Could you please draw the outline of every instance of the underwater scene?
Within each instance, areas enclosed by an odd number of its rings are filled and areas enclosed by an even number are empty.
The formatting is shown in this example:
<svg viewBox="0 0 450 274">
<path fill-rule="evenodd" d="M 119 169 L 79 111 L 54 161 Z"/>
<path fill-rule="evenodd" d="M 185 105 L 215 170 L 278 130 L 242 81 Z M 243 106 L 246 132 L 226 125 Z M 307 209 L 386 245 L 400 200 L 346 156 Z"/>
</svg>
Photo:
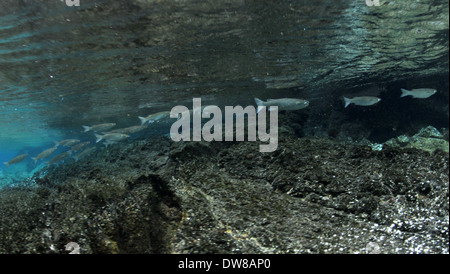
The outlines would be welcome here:
<svg viewBox="0 0 450 274">
<path fill-rule="evenodd" d="M 1 0 L 0 5 L 0 254 L 137 254 L 449 254 L 449 2 L 444 0 L 42 0 Z"/>
</svg>

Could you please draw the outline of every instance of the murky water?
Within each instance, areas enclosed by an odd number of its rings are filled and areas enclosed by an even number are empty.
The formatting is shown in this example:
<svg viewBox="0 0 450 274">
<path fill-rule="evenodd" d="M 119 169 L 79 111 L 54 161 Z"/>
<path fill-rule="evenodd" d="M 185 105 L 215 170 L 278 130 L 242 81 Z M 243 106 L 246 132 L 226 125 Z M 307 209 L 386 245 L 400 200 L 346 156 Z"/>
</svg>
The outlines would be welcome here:
<svg viewBox="0 0 450 274">
<path fill-rule="evenodd" d="M 321 103 L 333 97 L 368 89 L 382 89 L 384 85 L 391 82 L 448 73 L 448 47 L 449 1 L 381 1 L 383 5 L 368 7 L 364 0 L 318 1 L 259 1 L 230 0 L 222 1 L 169 1 L 147 0 L 121 1 L 81 1 L 80 7 L 69 7 L 59 0 L 3 0 L 0 5 L 0 146 L 2 163 L 21 153 L 38 154 L 42 149 L 53 145 L 53 141 L 68 138 L 84 138 L 81 125 L 114 122 L 121 126 L 138 125 L 140 116 L 169 109 L 178 104 L 190 105 L 193 97 L 201 97 L 205 103 L 223 105 L 254 104 L 253 97 L 298 97 Z M 30 161 L 26 170 L 34 169 Z"/>
</svg>

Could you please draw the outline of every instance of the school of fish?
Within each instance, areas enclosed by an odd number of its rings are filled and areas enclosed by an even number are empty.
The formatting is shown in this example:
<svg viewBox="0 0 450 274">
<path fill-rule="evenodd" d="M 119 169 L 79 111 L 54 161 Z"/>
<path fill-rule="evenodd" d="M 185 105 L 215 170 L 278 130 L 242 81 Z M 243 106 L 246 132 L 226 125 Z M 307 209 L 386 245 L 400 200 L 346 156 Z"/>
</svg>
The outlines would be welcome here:
<svg viewBox="0 0 450 274">
<path fill-rule="evenodd" d="M 84 133 L 94 132 L 96 139 L 96 143 L 103 141 L 106 146 L 117 143 L 130 137 L 130 136 L 147 128 L 149 124 L 155 123 L 170 118 L 170 111 L 163 111 L 148 115 L 147 117 L 137 116 L 142 125 L 131 126 L 126 128 L 112 129 L 117 123 L 105 123 L 89 126 L 83 125 Z M 49 157 L 60 147 L 70 149 L 55 156 L 45 163 L 48 165 L 60 162 L 71 156 L 77 161 L 82 158 L 92 153 L 96 150 L 96 146 L 88 146 L 92 143 L 89 141 L 82 142 L 77 139 L 66 139 L 59 141 L 55 141 L 54 146 L 43 151 L 36 156 L 31 158 L 36 165 L 39 160 L 43 160 Z M 267 107 L 270 112 L 272 106 L 277 106 L 279 110 L 300 110 L 309 106 L 310 102 L 306 100 L 295 98 L 288 98 L 268 99 L 264 101 L 254 98 L 256 104 L 258 108 L 258 113 L 263 107 Z M 381 101 L 381 98 L 370 96 L 361 96 L 350 98 L 344 96 L 344 109 L 352 104 L 365 107 L 374 105 Z M 417 99 L 425 99 L 437 93 L 437 89 L 425 88 L 421 88 L 408 90 L 401 88 L 401 97 L 410 96 Z M 29 156 L 26 152 L 13 158 L 4 164 L 7 166 L 20 163 Z M 78 155 L 73 155 L 78 151 Z"/>
</svg>

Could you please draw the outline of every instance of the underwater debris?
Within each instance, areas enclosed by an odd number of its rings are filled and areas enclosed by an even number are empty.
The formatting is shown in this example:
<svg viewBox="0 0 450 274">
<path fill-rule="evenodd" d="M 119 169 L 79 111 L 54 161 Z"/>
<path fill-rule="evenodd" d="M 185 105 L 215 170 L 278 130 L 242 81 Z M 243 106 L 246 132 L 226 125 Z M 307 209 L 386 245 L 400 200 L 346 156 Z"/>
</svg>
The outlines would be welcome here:
<svg viewBox="0 0 450 274">
<path fill-rule="evenodd" d="M 427 98 L 435 94 L 437 91 L 436 89 L 424 88 L 423 88 L 408 90 L 401 88 L 401 91 L 402 93 L 400 97 L 411 96 L 414 98 L 420 98 L 422 99 Z"/>
<path fill-rule="evenodd" d="M 8 166 L 10 165 L 19 163 L 25 159 L 28 155 L 29 154 L 22 154 L 20 155 L 19 155 L 15 157 L 9 161 L 8 162 L 4 162 L 5 165 Z"/>
<path fill-rule="evenodd" d="M 381 98 L 370 96 L 361 96 L 359 97 L 350 98 L 344 97 L 343 96 L 345 104 L 345 108 L 351 104 L 353 103 L 354 104 L 360 106 L 370 106 L 375 104 L 382 100 L 381 99 Z"/>
</svg>

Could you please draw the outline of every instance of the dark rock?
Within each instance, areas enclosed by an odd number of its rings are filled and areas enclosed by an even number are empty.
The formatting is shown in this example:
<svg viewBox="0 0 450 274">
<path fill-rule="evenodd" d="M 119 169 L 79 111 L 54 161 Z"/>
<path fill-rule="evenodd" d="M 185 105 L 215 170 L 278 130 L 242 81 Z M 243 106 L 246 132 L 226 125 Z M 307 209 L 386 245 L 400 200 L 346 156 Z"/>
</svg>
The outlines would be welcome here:
<svg viewBox="0 0 450 274">
<path fill-rule="evenodd" d="M 448 253 L 448 153 L 438 151 L 432 154 L 416 149 L 387 148 L 380 151 L 372 151 L 370 147 L 341 143 L 324 139 L 301 139 L 281 136 L 278 150 L 272 153 L 258 153 L 258 143 L 247 142 L 221 143 L 172 143 L 164 139 L 141 140 L 132 144 L 120 144 L 74 163 L 48 169 L 44 177 L 37 179 L 35 186 L 1 189 L 0 194 L 0 253 L 67 253 L 64 246 L 71 241 L 79 244 L 81 253 L 367 253 L 366 245 L 370 242 L 379 244 L 381 253 Z M 143 163 L 136 168 L 134 162 Z M 117 158 L 112 164 L 108 159 Z"/>
</svg>

